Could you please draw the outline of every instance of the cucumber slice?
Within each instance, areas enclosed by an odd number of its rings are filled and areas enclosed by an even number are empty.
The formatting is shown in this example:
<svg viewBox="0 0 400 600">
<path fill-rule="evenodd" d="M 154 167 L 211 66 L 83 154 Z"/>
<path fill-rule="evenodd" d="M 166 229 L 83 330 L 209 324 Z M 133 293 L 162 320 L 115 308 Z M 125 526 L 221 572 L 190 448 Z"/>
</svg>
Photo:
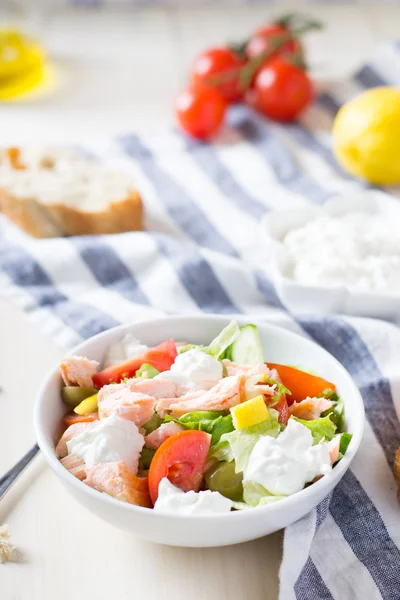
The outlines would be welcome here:
<svg viewBox="0 0 400 600">
<path fill-rule="evenodd" d="M 257 328 L 254 324 L 249 324 L 244 326 L 240 327 L 240 334 L 236 341 L 232 343 L 228 350 L 227 354 L 228 354 L 227 358 L 236 363 L 244 365 L 259 364 L 264 362 L 263 351 Z"/>
</svg>

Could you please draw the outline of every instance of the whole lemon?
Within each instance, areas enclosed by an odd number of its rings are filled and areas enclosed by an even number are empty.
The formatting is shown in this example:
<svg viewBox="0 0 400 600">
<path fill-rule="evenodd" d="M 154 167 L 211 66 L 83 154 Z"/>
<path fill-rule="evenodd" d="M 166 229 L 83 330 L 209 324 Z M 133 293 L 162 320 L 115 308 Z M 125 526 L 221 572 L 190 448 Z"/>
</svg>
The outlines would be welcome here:
<svg viewBox="0 0 400 600">
<path fill-rule="evenodd" d="M 335 119 L 333 127 L 333 150 L 339 162 L 352 175 L 363 178 L 375 184 L 393 184 L 400 183 L 400 90 L 389 87 L 379 87 L 364 92 L 345 104 L 339 111 Z"/>
</svg>

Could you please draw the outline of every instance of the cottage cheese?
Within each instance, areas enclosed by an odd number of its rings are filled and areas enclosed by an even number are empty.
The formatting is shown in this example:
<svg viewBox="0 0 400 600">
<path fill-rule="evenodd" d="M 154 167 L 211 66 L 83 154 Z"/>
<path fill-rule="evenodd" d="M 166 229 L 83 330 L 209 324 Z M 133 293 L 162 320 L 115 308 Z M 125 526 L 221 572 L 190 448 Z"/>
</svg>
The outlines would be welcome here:
<svg viewBox="0 0 400 600">
<path fill-rule="evenodd" d="M 77 455 L 82 458 L 87 466 L 92 466 L 98 463 L 123 461 L 126 465 L 133 473 L 137 473 L 140 453 L 144 445 L 144 437 L 140 433 L 137 426 L 131 421 L 122 418 L 114 413 L 109 417 L 99 421 L 89 429 L 77 435 L 67 442 L 68 453 Z"/>
<path fill-rule="evenodd" d="M 254 447 L 245 470 L 243 480 L 260 484 L 273 495 L 290 495 L 302 490 L 307 482 L 311 482 L 317 475 L 326 475 L 332 470 L 328 446 L 323 442 L 313 446 L 313 439 L 310 430 L 302 424 L 291 418 L 285 430 L 276 438 L 269 436 L 262 436 Z"/>
<path fill-rule="evenodd" d="M 213 492 L 209 490 L 198 492 L 190 491 L 186 493 L 172 484 L 167 478 L 163 478 L 159 485 L 159 495 L 154 507 L 155 511 L 179 514 L 201 514 L 205 515 L 209 514 L 226 513 L 230 512 L 232 505 L 232 501 L 217 492 Z"/>
<path fill-rule="evenodd" d="M 167 379 L 192 388 L 208 390 L 219 382 L 223 376 L 223 366 L 221 362 L 208 354 L 197 349 L 192 349 L 177 356 L 170 370 L 160 374 L 156 378 Z"/>
<path fill-rule="evenodd" d="M 398 221 L 383 214 L 373 214 L 358 211 L 338 216 L 321 216 L 296 229 L 290 231 L 282 242 L 288 253 L 291 266 L 287 275 L 302 284 L 330 286 L 344 285 L 361 291 L 376 292 L 400 292 L 400 229 Z"/>
</svg>

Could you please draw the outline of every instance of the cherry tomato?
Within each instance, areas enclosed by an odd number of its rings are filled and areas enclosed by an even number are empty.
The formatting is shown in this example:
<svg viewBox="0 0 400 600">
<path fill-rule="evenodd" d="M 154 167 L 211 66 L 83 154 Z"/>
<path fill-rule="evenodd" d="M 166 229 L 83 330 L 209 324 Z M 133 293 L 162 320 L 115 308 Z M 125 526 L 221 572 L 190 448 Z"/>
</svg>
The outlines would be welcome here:
<svg viewBox="0 0 400 600">
<path fill-rule="evenodd" d="M 254 58 L 270 47 L 271 41 L 290 32 L 285 26 L 278 24 L 268 24 L 256 30 L 248 43 L 246 47 L 246 53 L 249 58 Z M 294 55 L 302 57 L 303 55 L 303 48 L 301 43 L 297 38 L 286 42 L 280 46 L 272 56 L 284 55 L 288 56 L 292 56 Z"/>
<path fill-rule="evenodd" d="M 185 132 L 194 137 L 200 139 L 207 139 L 216 133 L 221 126 L 226 112 L 227 105 L 227 101 L 218 90 L 212 87 L 202 86 L 190 86 L 178 95 L 175 105 L 176 116 L 180 125 Z"/>
<path fill-rule="evenodd" d="M 98 414 L 97 412 L 84 415 L 79 415 L 72 411 L 67 413 L 64 416 L 64 420 L 65 424 L 69 426 L 77 423 L 92 422 L 98 420 Z"/>
<path fill-rule="evenodd" d="M 154 504 L 157 500 L 159 483 L 166 476 L 172 483 L 186 492 L 191 490 L 198 491 L 202 483 L 207 457 L 209 451 L 211 440 L 211 436 L 206 432 L 194 430 L 185 430 L 170 437 L 165 441 L 161 445 L 154 455 L 148 474 L 150 495 Z"/>
<path fill-rule="evenodd" d="M 194 62 L 191 73 L 191 77 L 193 85 L 207 85 L 209 79 L 220 76 L 223 77 L 231 73 L 235 76 L 227 81 L 222 81 L 216 87 L 229 103 L 237 101 L 243 96 L 243 92 L 239 89 L 239 76 L 234 72 L 242 67 L 245 63 L 237 54 L 228 48 L 222 47 L 217 47 L 203 52 Z"/>
<path fill-rule="evenodd" d="M 93 382 L 99 389 L 104 386 L 112 382 L 118 383 L 125 378 L 133 377 L 138 369 L 145 363 L 150 364 L 161 372 L 169 370 L 177 355 L 176 343 L 172 340 L 167 340 L 161 344 L 148 350 L 142 355 L 129 360 L 109 367 L 95 374 L 92 378 Z"/>
<path fill-rule="evenodd" d="M 295 402 L 300 402 L 308 397 L 312 398 L 318 396 L 327 389 L 330 389 L 335 392 L 337 387 L 332 383 L 319 377 L 289 366 L 271 363 L 266 363 L 269 369 L 273 369 L 277 370 L 283 385 L 291 391 L 291 395 L 287 399 L 289 406 Z"/>
<path fill-rule="evenodd" d="M 300 112 L 310 104 L 313 98 L 313 86 L 309 77 L 305 71 L 289 62 L 280 56 L 267 62 L 261 67 L 256 76 L 253 89 L 249 91 L 248 101 L 263 114 L 273 119 L 284 121 L 290 121 L 296 118 Z"/>
</svg>

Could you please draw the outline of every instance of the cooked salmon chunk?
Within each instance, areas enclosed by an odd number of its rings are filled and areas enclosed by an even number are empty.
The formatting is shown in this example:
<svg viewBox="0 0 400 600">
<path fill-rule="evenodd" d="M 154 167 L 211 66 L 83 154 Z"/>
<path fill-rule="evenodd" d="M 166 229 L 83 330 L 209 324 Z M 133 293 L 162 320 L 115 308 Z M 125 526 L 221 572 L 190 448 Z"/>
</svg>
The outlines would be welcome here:
<svg viewBox="0 0 400 600">
<path fill-rule="evenodd" d="M 97 361 L 86 359 L 88 358 L 77 356 L 72 356 L 64 359 L 60 365 L 60 369 L 63 380 L 66 386 L 93 387 L 92 377 L 97 371 L 99 364 Z"/>
<path fill-rule="evenodd" d="M 341 435 L 336 435 L 332 440 L 326 443 L 327 448 L 328 447 L 330 459 L 332 465 L 338 460 L 339 456 L 340 443 L 341 439 Z"/>
<path fill-rule="evenodd" d="M 180 432 L 184 430 L 185 428 L 174 422 L 168 422 L 170 423 L 165 423 L 145 437 L 145 444 L 148 448 L 157 449 L 161 446 L 164 441 L 173 435 Z"/>
<path fill-rule="evenodd" d="M 99 463 L 86 469 L 87 476 L 85 483 L 98 491 L 106 493 L 115 498 L 136 505 L 146 507 L 151 507 L 152 505 L 149 494 L 147 477 L 138 477 L 131 472 L 123 461 L 109 463 Z"/>
<path fill-rule="evenodd" d="M 67 444 L 72 438 L 90 428 L 96 423 L 94 422 L 82 422 L 80 423 L 76 423 L 68 427 L 63 434 L 58 443 L 55 450 L 57 458 L 61 458 L 67 456 L 68 452 Z"/>
<path fill-rule="evenodd" d="M 226 377 L 208 391 L 199 391 L 189 392 L 178 399 L 176 403 L 171 403 L 169 398 L 166 403 L 163 399 L 158 402 L 156 408 L 157 412 L 169 410 L 173 416 L 177 417 L 189 412 L 196 411 L 218 411 L 227 410 L 245 400 L 245 384 L 246 378 L 242 375 Z"/>
<path fill-rule="evenodd" d="M 163 418 L 168 413 L 172 405 L 178 402 L 178 398 L 162 398 L 157 402 L 156 406 L 156 410 L 159 415 Z M 205 390 L 194 390 L 190 392 L 180 397 L 179 396 L 179 400 L 184 398 L 186 399 L 190 398 L 192 400 L 203 397 L 205 393 Z"/>
<path fill-rule="evenodd" d="M 151 419 L 156 401 L 154 397 L 141 392 L 132 391 L 129 384 L 111 384 L 102 387 L 98 394 L 98 404 L 99 420 L 103 419 L 115 413 L 125 419 L 133 421 L 139 427 Z"/>
<path fill-rule="evenodd" d="M 266 365 L 262 363 L 255 365 L 240 365 L 225 358 L 222 362 L 226 368 L 228 376 L 239 375 L 244 375 L 248 378 L 257 375 L 265 375 L 269 376 L 270 371 Z"/>
<path fill-rule="evenodd" d="M 298 418 L 306 420 L 313 420 L 319 418 L 321 414 L 332 407 L 336 403 L 334 402 L 322 397 L 318 398 L 312 398 L 308 397 L 300 402 L 294 402 L 289 408 L 290 414 Z"/>
<path fill-rule="evenodd" d="M 77 478 L 82 481 L 86 478 L 86 469 L 84 460 L 80 457 L 76 455 L 72 454 L 61 459 L 61 464 Z"/>
<path fill-rule="evenodd" d="M 157 399 L 166 398 L 177 398 L 189 391 L 188 387 L 170 380 L 156 377 L 152 379 L 143 378 L 133 379 L 126 384 L 129 386 L 130 391 L 144 393 Z"/>
</svg>

